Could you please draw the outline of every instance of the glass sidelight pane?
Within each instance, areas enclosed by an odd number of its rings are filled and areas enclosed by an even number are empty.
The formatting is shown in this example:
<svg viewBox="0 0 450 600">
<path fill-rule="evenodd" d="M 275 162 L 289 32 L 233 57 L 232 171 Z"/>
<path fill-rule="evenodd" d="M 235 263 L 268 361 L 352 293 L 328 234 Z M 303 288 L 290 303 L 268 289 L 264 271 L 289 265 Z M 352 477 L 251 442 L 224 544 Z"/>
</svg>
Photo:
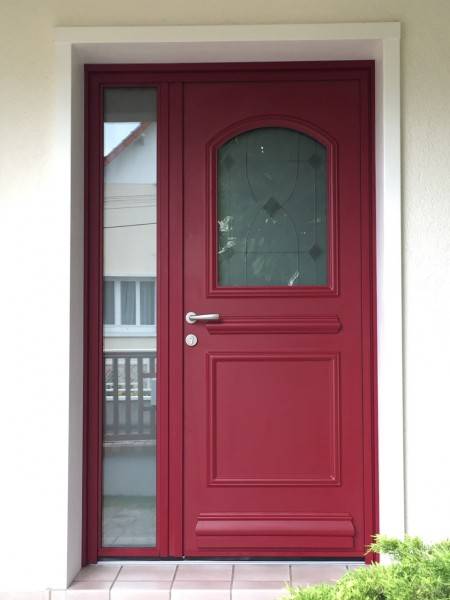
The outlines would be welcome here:
<svg viewBox="0 0 450 600">
<path fill-rule="evenodd" d="M 287 128 L 269 127 L 246 132 L 230 140 L 220 148 L 218 158 L 218 285 L 223 286 L 297 286 L 326 285 L 328 265 L 327 212 L 328 207 L 327 186 L 327 152 L 323 145 L 309 136 Z"/>
<path fill-rule="evenodd" d="M 156 543 L 156 380 L 157 375 L 155 302 L 156 278 L 156 226 L 157 168 L 156 145 L 157 130 L 156 115 L 156 90 L 152 88 L 109 88 L 104 91 L 104 335 L 103 339 L 104 361 L 102 531 L 102 546 L 107 547 L 154 547 Z"/>
</svg>

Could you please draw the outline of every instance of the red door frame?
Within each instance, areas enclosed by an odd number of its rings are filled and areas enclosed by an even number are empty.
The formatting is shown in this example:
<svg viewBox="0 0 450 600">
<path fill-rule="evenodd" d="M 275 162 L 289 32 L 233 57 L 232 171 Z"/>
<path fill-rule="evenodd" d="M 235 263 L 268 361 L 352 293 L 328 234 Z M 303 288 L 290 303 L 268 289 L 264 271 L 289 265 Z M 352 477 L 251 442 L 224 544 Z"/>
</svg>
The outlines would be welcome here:
<svg viewBox="0 0 450 600">
<path fill-rule="evenodd" d="M 365 538 L 369 544 L 372 536 L 378 529 L 378 489 L 376 367 L 376 292 L 374 106 L 374 61 L 344 61 L 339 62 L 166 65 L 86 65 L 85 72 L 85 250 L 84 402 L 83 564 L 94 563 L 100 558 L 137 558 L 182 557 L 183 489 L 183 231 L 183 83 L 189 81 L 277 81 L 297 79 L 358 79 L 361 83 L 361 101 L 369 104 L 369 118 L 362 128 L 367 140 L 367 152 L 360 158 L 367 163 L 362 170 L 362 193 L 370 201 L 362 203 L 362 222 L 370 224 L 366 231 L 362 230 L 362 255 L 370 258 L 363 264 L 362 283 L 363 311 L 363 355 Z M 156 86 L 158 95 L 158 273 L 158 305 L 157 342 L 158 364 L 157 459 L 157 548 L 101 548 L 101 487 L 103 371 L 102 349 L 103 173 L 102 100 L 104 87 Z"/>
</svg>

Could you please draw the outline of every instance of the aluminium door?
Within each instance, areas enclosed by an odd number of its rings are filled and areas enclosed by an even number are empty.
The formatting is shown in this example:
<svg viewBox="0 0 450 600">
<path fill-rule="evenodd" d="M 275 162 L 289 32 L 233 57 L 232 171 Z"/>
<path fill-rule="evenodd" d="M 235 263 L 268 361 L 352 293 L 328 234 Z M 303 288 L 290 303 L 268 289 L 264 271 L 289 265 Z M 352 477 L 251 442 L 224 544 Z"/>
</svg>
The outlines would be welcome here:
<svg viewBox="0 0 450 600">
<path fill-rule="evenodd" d="M 86 70 L 86 155 L 85 466 L 85 562 L 96 562 L 99 558 L 224 557 L 361 557 L 377 528 L 375 357 L 373 138 L 373 63 L 348 61 L 331 63 L 187 65 L 91 65 Z"/>
<path fill-rule="evenodd" d="M 372 241 L 371 69 L 315 70 L 311 67 L 285 74 L 276 71 L 244 77 L 230 73 L 226 80 L 188 82 L 184 86 L 184 313 L 196 313 L 185 321 L 184 370 L 184 555 L 189 556 L 277 557 L 288 556 L 362 556 L 375 528 L 372 429 Z"/>
</svg>

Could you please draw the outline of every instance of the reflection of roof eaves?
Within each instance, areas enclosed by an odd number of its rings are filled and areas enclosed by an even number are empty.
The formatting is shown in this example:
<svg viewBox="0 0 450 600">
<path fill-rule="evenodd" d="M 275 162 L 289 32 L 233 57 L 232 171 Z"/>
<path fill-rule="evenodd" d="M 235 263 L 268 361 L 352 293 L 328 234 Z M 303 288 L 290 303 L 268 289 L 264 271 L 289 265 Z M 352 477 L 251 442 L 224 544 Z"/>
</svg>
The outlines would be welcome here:
<svg viewBox="0 0 450 600">
<path fill-rule="evenodd" d="M 119 144 L 107 155 L 104 158 L 104 164 L 105 166 L 112 162 L 112 161 L 128 147 L 141 136 L 144 131 L 150 126 L 150 121 L 144 121 L 139 125 Z"/>
</svg>

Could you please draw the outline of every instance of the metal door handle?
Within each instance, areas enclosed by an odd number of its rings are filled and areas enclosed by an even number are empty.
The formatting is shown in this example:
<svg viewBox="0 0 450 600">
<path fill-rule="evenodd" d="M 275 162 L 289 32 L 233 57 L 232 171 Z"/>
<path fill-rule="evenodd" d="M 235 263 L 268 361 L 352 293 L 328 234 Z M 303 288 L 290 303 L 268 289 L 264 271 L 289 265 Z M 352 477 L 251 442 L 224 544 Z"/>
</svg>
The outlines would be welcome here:
<svg viewBox="0 0 450 600">
<path fill-rule="evenodd" d="M 186 322 L 190 324 L 194 324 L 198 321 L 202 322 L 209 321 L 215 321 L 219 320 L 220 316 L 218 313 L 206 314 L 197 314 L 193 312 L 188 312 L 185 317 Z"/>
</svg>

